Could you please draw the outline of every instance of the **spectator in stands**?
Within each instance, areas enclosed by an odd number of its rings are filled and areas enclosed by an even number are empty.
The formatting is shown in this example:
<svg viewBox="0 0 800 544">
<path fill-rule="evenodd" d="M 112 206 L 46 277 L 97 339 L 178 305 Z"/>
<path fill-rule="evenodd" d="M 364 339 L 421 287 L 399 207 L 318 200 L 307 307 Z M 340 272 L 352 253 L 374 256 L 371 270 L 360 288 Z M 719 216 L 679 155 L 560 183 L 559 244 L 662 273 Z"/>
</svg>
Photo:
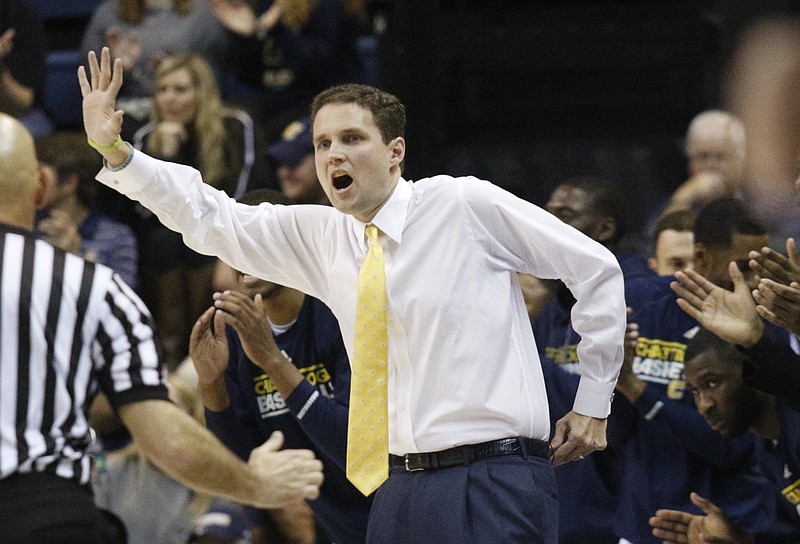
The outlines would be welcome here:
<svg viewBox="0 0 800 544">
<path fill-rule="evenodd" d="M 707 110 L 696 115 L 689 124 L 686 135 L 686 153 L 689 178 L 673 192 L 661 214 L 680 209 L 698 209 L 712 200 L 725 197 L 735 197 L 741 195 L 746 176 L 745 169 L 745 133 L 741 121 L 726 111 L 718 110 Z"/>
<path fill-rule="evenodd" d="M 251 117 L 241 109 L 223 106 L 211 67 L 197 54 L 178 54 L 164 58 L 157 69 L 153 111 L 150 122 L 134 133 L 133 145 L 157 157 L 193 166 L 201 171 L 206 182 L 225 191 L 233 198 L 241 196 L 251 184 L 258 184 L 263 178 L 266 167 L 261 145 L 261 136 Z M 140 207 L 143 218 L 140 228 L 140 243 L 142 248 L 144 292 L 153 309 L 170 368 L 181 361 L 187 352 L 191 326 L 211 301 L 214 258 L 201 255 L 185 247 L 180 235 L 162 225 L 152 214 Z"/>
<path fill-rule="evenodd" d="M 0 112 L 17 117 L 36 138 L 52 131 L 53 127 L 43 110 L 46 76 L 46 43 L 43 23 L 37 11 L 27 2 L 20 0 L 4 0 L 0 5 Z"/>
<path fill-rule="evenodd" d="M 331 205 L 317 177 L 314 159 L 314 150 L 311 132 L 311 120 L 308 115 L 289 124 L 284 128 L 280 140 L 269 147 L 267 152 L 269 157 L 274 161 L 279 185 L 282 192 L 289 200 L 295 203 Z"/>
<path fill-rule="evenodd" d="M 37 229 L 49 242 L 63 250 L 78 254 L 90 261 L 105 264 L 119 274 L 129 286 L 138 289 L 139 281 L 138 267 L 139 263 L 138 243 L 131 227 L 114 220 L 97 209 L 97 196 L 102 190 L 93 178 L 102 163 L 87 143 L 83 133 L 73 132 L 55 132 L 36 141 L 41 171 L 47 181 L 47 189 L 43 203 L 37 216 Z"/>
<path fill-rule="evenodd" d="M 197 518 L 191 535 L 188 542 L 194 544 L 261 544 L 261 540 L 256 540 L 255 532 L 252 524 L 244 508 L 240 506 L 225 500 L 215 499 L 207 511 Z"/>
<path fill-rule="evenodd" d="M 317 93 L 336 83 L 359 82 L 362 76 L 360 62 L 356 47 L 357 31 L 341 0 L 257 0 L 254 6 L 246 0 L 211 0 L 215 12 L 219 20 L 228 29 L 232 40 L 233 70 L 226 79 L 226 97 L 242 103 L 260 119 L 267 131 L 267 137 L 270 142 L 277 140 L 281 130 L 290 122 L 307 113 L 312 99 Z"/>
<path fill-rule="evenodd" d="M 655 226 L 653 238 L 654 245 L 653 256 L 648 259 L 648 267 L 660 276 L 672 276 L 676 271 L 691 267 L 694 247 L 693 240 L 694 240 L 693 229 L 696 213 L 688 208 L 669 212 L 661 216 Z"/>
<path fill-rule="evenodd" d="M 84 32 L 81 47 L 83 53 L 100 50 L 104 46 L 109 47 L 113 56 L 123 59 L 126 75 L 118 106 L 125 111 L 129 119 L 145 120 L 149 115 L 152 107 L 152 98 L 155 85 L 155 72 L 160 62 L 165 56 L 176 53 L 193 52 L 201 55 L 207 59 L 217 74 L 221 74 L 228 46 L 228 42 L 225 31 L 214 16 L 208 0 L 107 0 L 98 6 Z"/>
</svg>

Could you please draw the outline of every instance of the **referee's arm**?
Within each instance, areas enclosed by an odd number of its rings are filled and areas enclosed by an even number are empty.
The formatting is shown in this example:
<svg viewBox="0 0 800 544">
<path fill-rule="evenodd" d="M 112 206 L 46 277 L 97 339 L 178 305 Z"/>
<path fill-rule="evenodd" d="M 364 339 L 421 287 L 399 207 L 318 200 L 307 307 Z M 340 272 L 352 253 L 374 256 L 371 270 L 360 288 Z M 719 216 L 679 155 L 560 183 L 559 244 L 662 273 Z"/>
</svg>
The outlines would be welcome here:
<svg viewBox="0 0 800 544">
<path fill-rule="evenodd" d="M 174 479 L 195 490 L 227 497 L 235 501 L 266 508 L 280 507 L 297 500 L 317 498 L 322 477 L 322 465 L 309 450 L 279 450 L 283 441 L 281 435 L 275 435 L 251 454 L 250 461 L 247 465 L 221 444 L 210 432 L 172 402 L 163 400 L 146 400 L 126 404 L 119 409 L 120 416 L 139 447 L 149 461 Z"/>
</svg>

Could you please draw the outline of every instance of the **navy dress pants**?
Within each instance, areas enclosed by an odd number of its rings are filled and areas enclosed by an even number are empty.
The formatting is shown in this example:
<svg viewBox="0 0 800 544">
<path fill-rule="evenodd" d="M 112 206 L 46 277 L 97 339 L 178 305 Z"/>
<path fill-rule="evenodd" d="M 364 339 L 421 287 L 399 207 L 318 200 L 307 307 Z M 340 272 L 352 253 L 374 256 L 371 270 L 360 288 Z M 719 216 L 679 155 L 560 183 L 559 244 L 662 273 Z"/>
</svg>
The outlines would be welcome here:
<svg viewBox="0 0 800 544">
<path fill-rule="evenodd" d="M 476 461 L 471 464 L 439 469 L 411 472 L 393 468 L 388 479 L 377 491 L 370 515 L 367 533 L 367 544 L 553 544 L 558 542 L 558 502 L 556 481 L 550 461 L 537 457 L 501 456 Z"/>
</svg>

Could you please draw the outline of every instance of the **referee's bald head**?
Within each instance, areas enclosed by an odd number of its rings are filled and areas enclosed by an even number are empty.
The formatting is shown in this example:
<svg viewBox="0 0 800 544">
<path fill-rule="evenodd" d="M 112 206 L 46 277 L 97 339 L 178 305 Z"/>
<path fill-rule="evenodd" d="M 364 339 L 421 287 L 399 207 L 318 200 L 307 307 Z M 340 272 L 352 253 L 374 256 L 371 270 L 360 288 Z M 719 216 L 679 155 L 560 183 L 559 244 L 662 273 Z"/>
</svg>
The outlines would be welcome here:
<svg viewBox="0 0 800 544">
<path fill-rule="evenodd" d="M 34 213 L 44 194 L 44 183 L 40 176 L 33 138 L 26 128 L 15 118 L 0 112 L 0 193 L 3 197 L 0 201 L 0 221 L 24 228 L 33 229 Z"/>
</svg>

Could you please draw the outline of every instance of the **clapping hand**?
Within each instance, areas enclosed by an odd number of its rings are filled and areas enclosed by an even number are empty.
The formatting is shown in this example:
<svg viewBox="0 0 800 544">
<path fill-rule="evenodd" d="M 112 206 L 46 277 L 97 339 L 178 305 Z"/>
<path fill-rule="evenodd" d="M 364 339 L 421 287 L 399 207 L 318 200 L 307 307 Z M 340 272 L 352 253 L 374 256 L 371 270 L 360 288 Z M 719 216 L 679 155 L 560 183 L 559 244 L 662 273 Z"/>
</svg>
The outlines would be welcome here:
<svg viewBox="0 0 800 544">
<path fill-rule="evenodd" d="M 677 303 L 687 314 L 699 322 L 702 326 L 728 342 L 748 347 L 754 345 L 763 335 L 764 326 L 760 318 L 750 291 L 741 272 L 733 261 L 727 269 L 734 284 L 734 292 L 729 291 L 714 284 L 693 270 L 678 271 L 675 275 L 677 280 L 669 285 L 678 295 Z"/>
<path fill-rule="evenodd" d="M 207 385 L 212 384 L 221 377 L 228 363 L 228 344 L 225 332 L 225 325 L 220 312 L 212 307 L 205 311 L 195 323 L 191 331 L 189 349 L 189 354 L 197 372 L 201 384 Z"/>
<path fill-rule="evenodd" d="M 214 294 L 215 307 L 219 310 L 225 322 L 231 326 L 238 334 L 245 352 L 251 361 L 266 371 L 270 371 L 270 363 L 275 360 L 282 361 L 285 357 L 275 342 L 263 302 L 260 294 L 256 294 L 252 300 L 247 294 L 237 291 L 226 291 Z"/>
<path fill-rule="evenodd" d="M 786 243 L 787 257 L 766 247 L 759 252 L 750 252 L 750 266 L 759 275 L 759 282 L 757 287 L 753 292 L 753 296 L 758 305 L 757 310 L 761 316 L 776 325 L 784 328 L 796 335 L 800 334 L 800 267 L 794 238 L 789 238 Z"/>
</svg>

